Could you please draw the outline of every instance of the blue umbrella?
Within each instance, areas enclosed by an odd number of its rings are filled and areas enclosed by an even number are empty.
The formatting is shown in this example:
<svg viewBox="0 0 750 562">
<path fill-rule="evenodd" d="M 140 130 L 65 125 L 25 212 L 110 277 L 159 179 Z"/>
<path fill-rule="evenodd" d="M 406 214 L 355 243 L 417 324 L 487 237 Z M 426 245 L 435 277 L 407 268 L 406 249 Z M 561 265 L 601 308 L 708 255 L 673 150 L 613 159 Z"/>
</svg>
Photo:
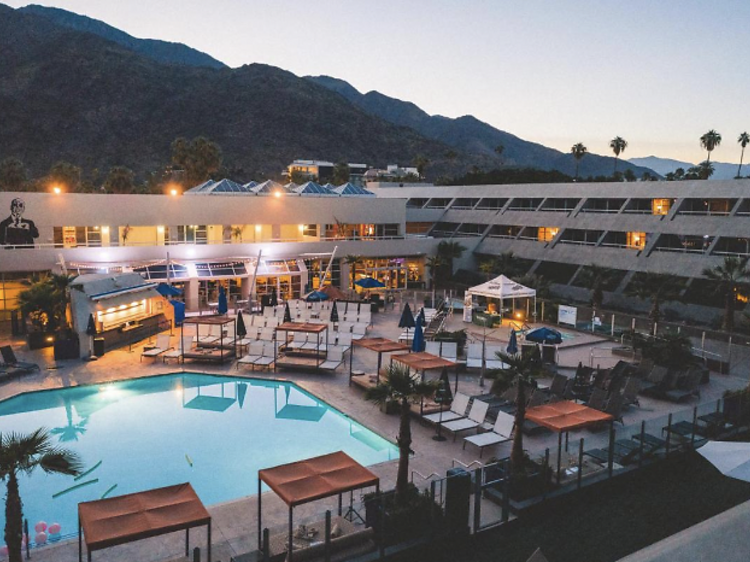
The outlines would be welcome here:
<svg viewBox="0 0 750 562">
<path fill-rule="evenodd" d="M 416 324 L 422 326 L 423 328 L 426 324 L 426 320 L 425 316 L 424 307 L 422 307 L 416 319 Z"/>
<path fill-rule="evenodd" d="M 421 324 L 417 322 L 415 328 L 412 344 L 412 351 L 416 352 L 420 352 L 424 351 L 425 346 L 425 342 L 423 330 Z"/>
<path fill-rule="evenodd" d="M 514 355 L 518 353 L 518 349 L 516 332 L 515 330 L 511 330 L 509 343 L 506 349 L 508 354 Z"/>
<path fill-rule="evenodd" d="M 220 286 L 219 290 L 218 305 L 217 310 L 219 314 L 226 314 L 228 311 L 228 306 L 227 297 L 223 286 Z"/>
<path fill-rule="evenodd" d="M 178 296 L 182 294 L 182 291 L 179 289 L 162 282 L 163 283 L 159 283 L 156 289 L 161 295 L 167 297 L 174 296 Z"/>
<path fill-rule="evenodd" d="M 174 309 L 174 321 L 176 326 L 181 326 L 185 318 L 185 310 L 186 306 L 184 302 L 173 300 L 169 300 L 170 303 Z"/>
<path fill-rule="evenodd" d="M 317 302 L 327 300 L 330 298 L 327 294 L 320 291 L 312 291 L 304 297 L 305 301 L 310 302 Z"/>
<path fill-rule="evenodd" d="M 525 339 L 532 342 L 546 344 L 558 344 L 562 343 L 562 337 L 561 333 L 550 328 L 544 327 L 527 332 L 525 336 Z"/>
<path fill-rule="evenodd" d="M 355 282 L 356 285 L 364 289 L 383 288 L 385 287 L 385 284 L 371 277 L 365 277 Z"/>
</svg>

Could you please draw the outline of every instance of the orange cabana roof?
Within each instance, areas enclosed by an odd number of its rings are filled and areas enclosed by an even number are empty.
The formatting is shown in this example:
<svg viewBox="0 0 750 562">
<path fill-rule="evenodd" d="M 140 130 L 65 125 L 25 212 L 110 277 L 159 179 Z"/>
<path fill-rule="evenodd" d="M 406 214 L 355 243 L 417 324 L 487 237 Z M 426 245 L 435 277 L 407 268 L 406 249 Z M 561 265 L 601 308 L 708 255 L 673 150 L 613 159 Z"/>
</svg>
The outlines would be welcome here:
<svg viewBox="0 0 750 562">
<path fill-rule="evenodd" d="M 435 355 L 425 352 L 396 355 L 392 356 L 392 359 L 401 363 L 415 370 L 419 371 L 449 367 L 455 367 L 456 363 Z"/>
<path fill-rule="evenodd" d="M 352 342 L 354 346 L 361 347 L 380 353 L 388 353 L 396 351 L 408 351 L 411 347 L 406 344 L 384 338 L 375 337 L 373 338 L 363 338 L 359 340 L 353 340 Z"/>
<path fill-rule="evenodd" d="M 292 322 L 285 322 L 276 327 L 277 331 L 295 332 L 316 333 L 320 333 L 328 329 L 327 324 Z"/>
<path fill-rule="evenodd" d="M 166 487 L 78 504 L 79 521 L 84 533 L 84 538 L 89 551 L 97 550 L 167 533 L 210 524 L 211 517 L 189 482 Z"/>
<path fill-rule="evenodd" d="M 582 428 L 594 424 L 611 421 L 613 417 L 609 414 L 572 401 L 561 401 L 555 403 L 542 405 L 531 408 L 526 411 L 525 418 L 554 431 L 560 433 Z"/>
<path fill-rule="evenodd" d="M 380 479 L 367 468 L 358 463 L 343 451 L 337 452 L 258 471 L 258 478 L 266 484 L 290 507 L 378 484 Z"/>
</svg>

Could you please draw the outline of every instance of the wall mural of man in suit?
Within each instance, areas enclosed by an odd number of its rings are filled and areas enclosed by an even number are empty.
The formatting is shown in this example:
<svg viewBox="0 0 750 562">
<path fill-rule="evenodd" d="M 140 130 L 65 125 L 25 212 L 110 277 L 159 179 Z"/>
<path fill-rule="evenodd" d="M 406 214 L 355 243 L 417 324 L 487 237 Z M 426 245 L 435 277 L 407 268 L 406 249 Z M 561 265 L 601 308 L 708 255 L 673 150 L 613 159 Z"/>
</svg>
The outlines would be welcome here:
<svg viewBox="0 0 750 562">
<path fill-rule="evenodd" d="M 39 237 L 39 232 L 33 221 L 22 218 L 25 211 L 25 203 L 21 198 L 16 198 L 12 200 L 10 208 L 11 213 L 9 217 L 0 222 L 0 245 L 13 246 L 34 246 L 34 239 Z"/>
</svg>

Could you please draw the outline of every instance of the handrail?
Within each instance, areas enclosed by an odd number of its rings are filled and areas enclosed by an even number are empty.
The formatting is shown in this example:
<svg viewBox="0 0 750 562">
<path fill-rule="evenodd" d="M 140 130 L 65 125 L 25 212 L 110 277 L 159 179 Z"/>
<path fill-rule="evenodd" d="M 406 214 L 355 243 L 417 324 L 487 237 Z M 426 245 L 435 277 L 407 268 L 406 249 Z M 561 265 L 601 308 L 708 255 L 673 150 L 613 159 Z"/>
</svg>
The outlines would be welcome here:
<svg viewBox="0 0 750 562">
<path fill-rule="evenodd" d="M 412 470 L 410 480 L 413 484 L 415 474 L 417 475 L 424 480 L 428 480 L 434 477 L 441 477 L 441 475 L 437 473 L 433 472 L 426 476 L 422 474 L 418 471 L 416 470 Z"/>
<path fill-rule="evenodd" d="M 466 464 L 459 460 L 454 458 L 452 461 L 452 468 L 455 468 L 456 464 L 457 464 L 466 469 L 470 469 L 474 465 L 484 468 L 485 464 L 478 460 L 471 461 L 470 463 Z"/>
</svg>

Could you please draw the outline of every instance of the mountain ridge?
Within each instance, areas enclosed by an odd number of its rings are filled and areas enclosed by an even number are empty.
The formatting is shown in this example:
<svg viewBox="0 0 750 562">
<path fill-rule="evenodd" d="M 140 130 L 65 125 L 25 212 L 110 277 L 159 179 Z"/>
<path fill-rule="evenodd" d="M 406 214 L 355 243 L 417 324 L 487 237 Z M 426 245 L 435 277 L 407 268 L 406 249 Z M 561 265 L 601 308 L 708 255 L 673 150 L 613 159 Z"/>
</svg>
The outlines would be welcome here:
<svg viewBox="0 0 750 562">
<path fill-rule="evenodd" d="M 628 161 L 637 165 L 651 168 L 662 176 L 674 171 L 678 168 L 682 168 L 686 171 L 690 168 L 699 165 L 693 163 L 651 155 L 646 157 L 630 158 Z M 709 180 L 725 180 L 736 178 L 739 163 L 715 162 L 710 162 L 714 167 L 714 173 Z M 744 175 L 750 174 L 750 166 L 743 165 L 742 171 Z"/>
</svg>

